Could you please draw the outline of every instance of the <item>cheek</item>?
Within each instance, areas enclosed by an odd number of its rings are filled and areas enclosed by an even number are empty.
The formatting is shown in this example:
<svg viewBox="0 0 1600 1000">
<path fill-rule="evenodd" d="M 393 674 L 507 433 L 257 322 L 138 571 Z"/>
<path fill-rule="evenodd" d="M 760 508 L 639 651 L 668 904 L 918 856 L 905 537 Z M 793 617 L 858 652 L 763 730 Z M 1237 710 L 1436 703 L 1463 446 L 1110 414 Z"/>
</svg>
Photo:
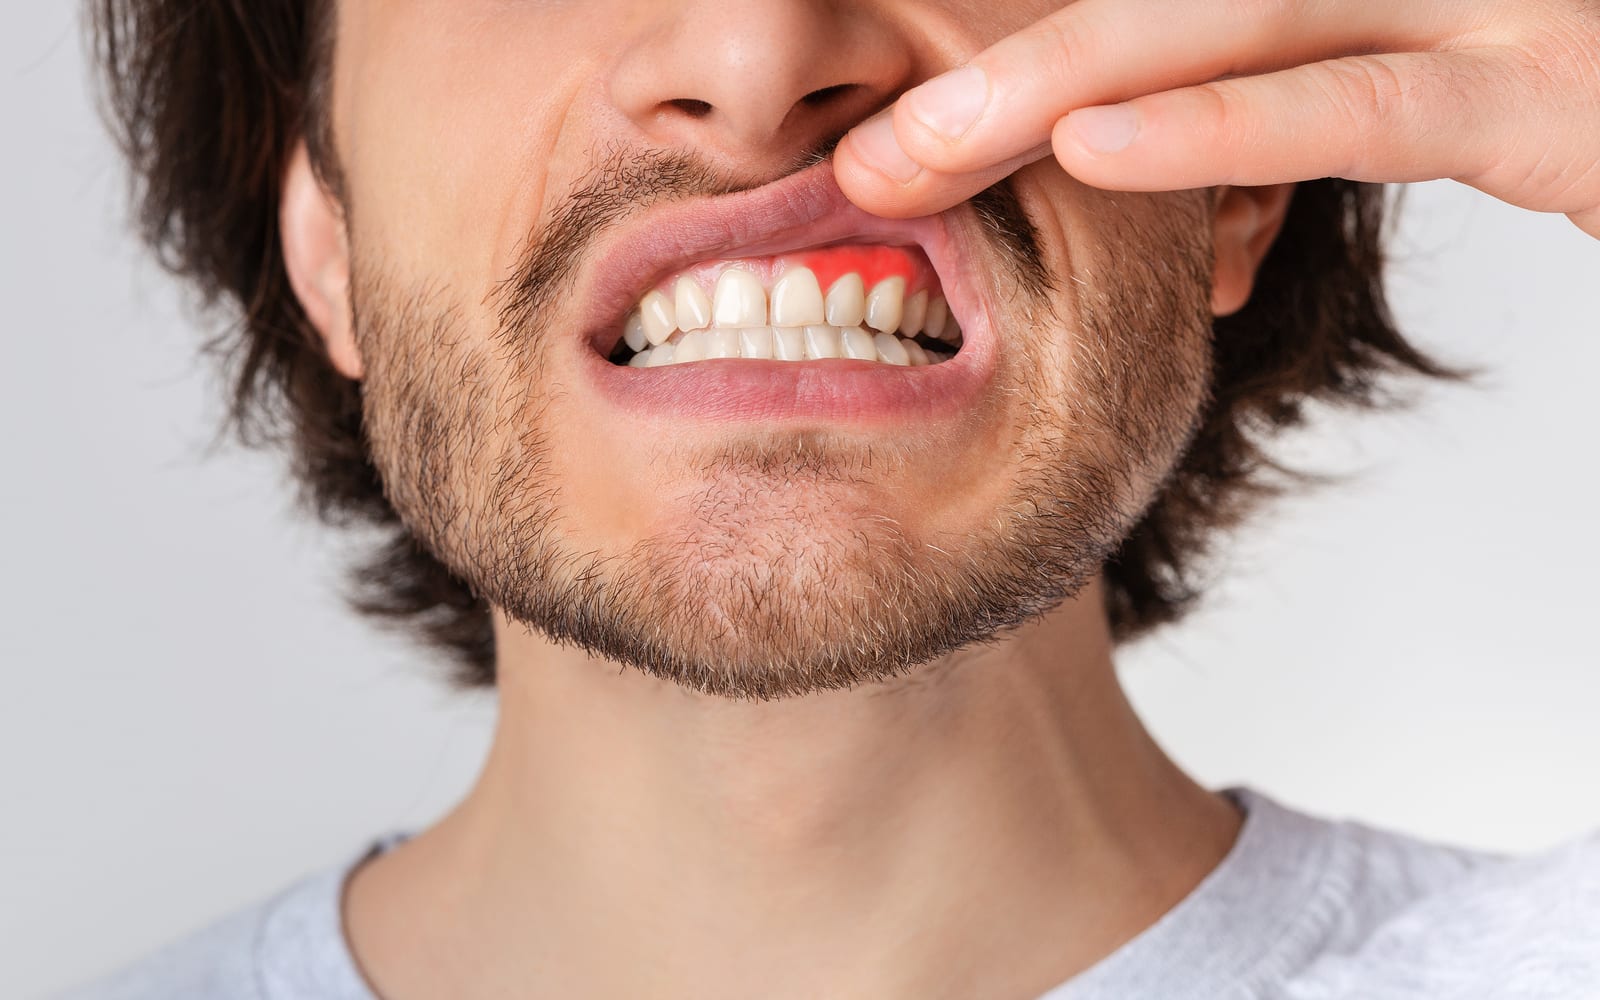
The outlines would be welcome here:
<svg viewBox="0 0 1600 1000">
<path fill-rule="evenodd" d="M 599 44 L 591 30 L 582 37 L 567 20 L 531 6 L 464 0 L 449 4 L 380 4 L 352 18 L 354 43 L 340 51 L 335 90 L 339 111 L 335 123 L 354 216 L 369 247 L 381 248 L 388 265 L 404 275 L 427 278 L 467 292 L 470 300 L 507 273 L 549 193 L 560 195 L 562 170 L 575 171 L 561 151 L 583 145 L 576 135 L 586 126 L 577 110 L 596 73 L 579 55 Z"/>
<path fill-rule="evenodd" d="M 1057 280 L 1052 304 L 1066 333 L 1052 340 L 1060 355 L 1060 402 L 1068 424 L 1081 428 L 1084 441 L 1108 464 L 1127 464 L 1133 455 L 1147 480 L 1162 476 L 1186 443 L 1204 404 L 1211 371 L 1210 232 L 1205 197 L 1192 192 L 1140 195 L 1104 192 L 1079 184 L 1050 164 L 1029 211 L 1038 223 L 1048 263 Z"/>
<path fill-rule="evenodd" d="M 1007 0 L 997 3 L 992 0 L 955 0 L 937 5 L 948 9 L 950 21 L 961 26 L 979 47 L 985 47 L 1038 21 L 1068 5 L 1060 0 Z M 920 3 L 918 7 L 930 6 Z"/>
</svg>

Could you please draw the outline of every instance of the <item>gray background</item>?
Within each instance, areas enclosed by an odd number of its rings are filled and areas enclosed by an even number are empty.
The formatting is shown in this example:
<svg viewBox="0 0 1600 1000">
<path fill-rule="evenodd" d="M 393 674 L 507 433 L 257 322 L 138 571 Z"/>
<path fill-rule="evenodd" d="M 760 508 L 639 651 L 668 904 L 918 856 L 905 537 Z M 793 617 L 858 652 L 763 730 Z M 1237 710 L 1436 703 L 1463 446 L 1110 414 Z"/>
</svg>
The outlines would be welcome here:
<svg viewBox="0 0 1600 1000">
<path fill-rule="evenodd" d="M 0 379 L 6 545 L 0 582 L 0 659 L 6 670 L 0 717 L 0 996 L 29 996 L 106 969 L 355 850 L 376 831 L 425 824 L 465 789 L 486 746 L 492 702 L 446 693 L 429 664 L 401 642 L 374 634 L 339 607 L 340 541 L 296 516 L 275 457 L 205 449 L 220 409 L 217 383 L 195 353 L 201 328 L 175 288 L 126 236 L 122 175 L 88 102 L 72 3 L 15 5 L 1 40 L 7 154 L 0 160 L 6 323 Z M 1407 414 L 1325 420 L 1281 449 L 1308 466 L 1350 474 L 1344 485 L 1280 505 L 1232 543 L 1204 613 L 1122 656 L 1129 692 L 1159 740 L 1206 784 L 1250 783 L 1296 806 L 1478 847 L 1530 851 L 1599 827 L 1600 671 L 1592 630 L 1597 556 L 1594 383 L 1599 365 L 1600 246 L 1561 218 L 1521 212 L 1448 182 L 1414 188 L 1397 247 L 1394 290 L 1403 324 L 1425 348 L 1491 369 L 1481 388 L 1429 390 Z"/>
</svg>

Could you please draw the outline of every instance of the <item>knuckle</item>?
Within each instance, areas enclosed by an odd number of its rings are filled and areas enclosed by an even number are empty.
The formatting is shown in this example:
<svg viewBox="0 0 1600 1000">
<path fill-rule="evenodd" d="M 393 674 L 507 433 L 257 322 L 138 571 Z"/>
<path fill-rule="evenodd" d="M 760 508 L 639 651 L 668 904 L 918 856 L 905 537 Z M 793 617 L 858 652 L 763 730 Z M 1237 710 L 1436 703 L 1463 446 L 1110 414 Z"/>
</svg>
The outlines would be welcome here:
<svg viewBox="0 0 1600 1000">
<path fill-rule="evenodd" d="M 1547 78 L 1559 76 L 1576 82 L 1590 94 L 1600 93 L 1600 12 L 1583 18 L 1581 23 L 1568 23 L 1551 32 L 1539 49 L 1527 53 L 1528 61 L 1536 63 Z M 1595 0 L 1597 11 L 1600 11 L 1600 0 Z"/>
<path fill-rule="evenodd" d="M 1552 211 L 1578 210 L 1595 204 L 1600 198 L 1600 161 L 1578 157 L 1564 156 L 1545 149 L 1535 167 L 1523 171 L 1522 203 L 1537 210 Z"/>
<path fill-rule="evenodd" d="M 1249 97 L 1235 81 L 1221 81 L 1195 88 L 1193 92 L 1198 104 L 1199 119 L 1206 122 L 1212 141 L 1225 143 L 1237 149 L 1249 149 L 1254 143 L 1255 121 L 1250 109 Z"/>
<path fill-rule="evenodd" d="M 1323 79 L 1326 95 L 1343 118 L 1354 125 L 1369 127 L 1406 114 L 1412 101 L 1411 89 L 1417 84 L 1405 77 L 1388 61 L 1371 57 L 1352 57 L 1328 62 Z"/>
<path fill-rule="evenodd" d="M 1087 27 L 1070 6 L 1037 22 L 1036 44 L 1042 51 L 1044 68 L 1054 83 L 1063 83 L 1079 78 L 1078 68 L 1089 40 Z"/>
<path fill-rule="evenodd" d="M 1583 211 L 1569 213 L 1569 218 L 1585 232 L 1600 240 L 1600 204 L 1597 204 Z"/>
</svg>

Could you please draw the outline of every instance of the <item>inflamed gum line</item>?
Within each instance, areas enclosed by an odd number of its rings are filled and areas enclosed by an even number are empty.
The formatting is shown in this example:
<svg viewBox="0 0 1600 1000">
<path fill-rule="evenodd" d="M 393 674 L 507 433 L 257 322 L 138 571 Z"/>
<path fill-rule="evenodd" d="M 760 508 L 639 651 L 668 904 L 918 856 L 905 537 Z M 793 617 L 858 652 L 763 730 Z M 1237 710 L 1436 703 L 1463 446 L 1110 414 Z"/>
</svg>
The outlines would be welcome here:
<svg viewBox="0 0 1600 1000">
<path fill-rule="evenodd" d="M 950 312 L 931 265 L 918 247 L 878 245 L 842 245 L 766 257 L 710 261 L 677 272 L 648 291 L 626 320 L 620 342 L 610 356 L 611 363 L 638 368 L 685 364 L 714 357 L 793 361 L 843 358 L 906 366 L 936 365 L 950 359 L 961 344 L 961 333 Z"/>
</svg>

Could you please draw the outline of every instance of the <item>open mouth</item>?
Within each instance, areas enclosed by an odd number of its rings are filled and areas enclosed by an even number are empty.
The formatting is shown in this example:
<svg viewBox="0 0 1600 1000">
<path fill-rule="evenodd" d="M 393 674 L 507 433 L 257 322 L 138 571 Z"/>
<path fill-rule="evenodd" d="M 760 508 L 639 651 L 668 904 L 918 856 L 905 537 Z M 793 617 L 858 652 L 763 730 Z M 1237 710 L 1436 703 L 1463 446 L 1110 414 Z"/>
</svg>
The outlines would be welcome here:
<svg viewBox="0 0 1600 1000">
<path fill-rule="evenodd" d="M 962 332 L 952 315 L 933 268 L 919 247 L 850 243 L 772 256 L 707 261 L 681 270 L 652 286 L 628 316 L 608 358 L 615 365 L 650 368 L 723 358 L 796 362 L 840 358 L 914 367 L 948 362 L 962 346 Z"/>
<path fill-rule="evenodd" d="M 780 180 L 744 192 L 659 205 L 603 243 L 577 301 L 596 322 L 573 330 L 590 348 L 581 352 L 586 382 L 611 405 L 640 421 L 759 422 L 817 421 L 892 429 L 964 419 L 991 384 L 997 369 L 996 339 L 964 220 L 955 212 L 900 221 L 872 216 L 845 200 L 826 161 Z"/>
</svg>

